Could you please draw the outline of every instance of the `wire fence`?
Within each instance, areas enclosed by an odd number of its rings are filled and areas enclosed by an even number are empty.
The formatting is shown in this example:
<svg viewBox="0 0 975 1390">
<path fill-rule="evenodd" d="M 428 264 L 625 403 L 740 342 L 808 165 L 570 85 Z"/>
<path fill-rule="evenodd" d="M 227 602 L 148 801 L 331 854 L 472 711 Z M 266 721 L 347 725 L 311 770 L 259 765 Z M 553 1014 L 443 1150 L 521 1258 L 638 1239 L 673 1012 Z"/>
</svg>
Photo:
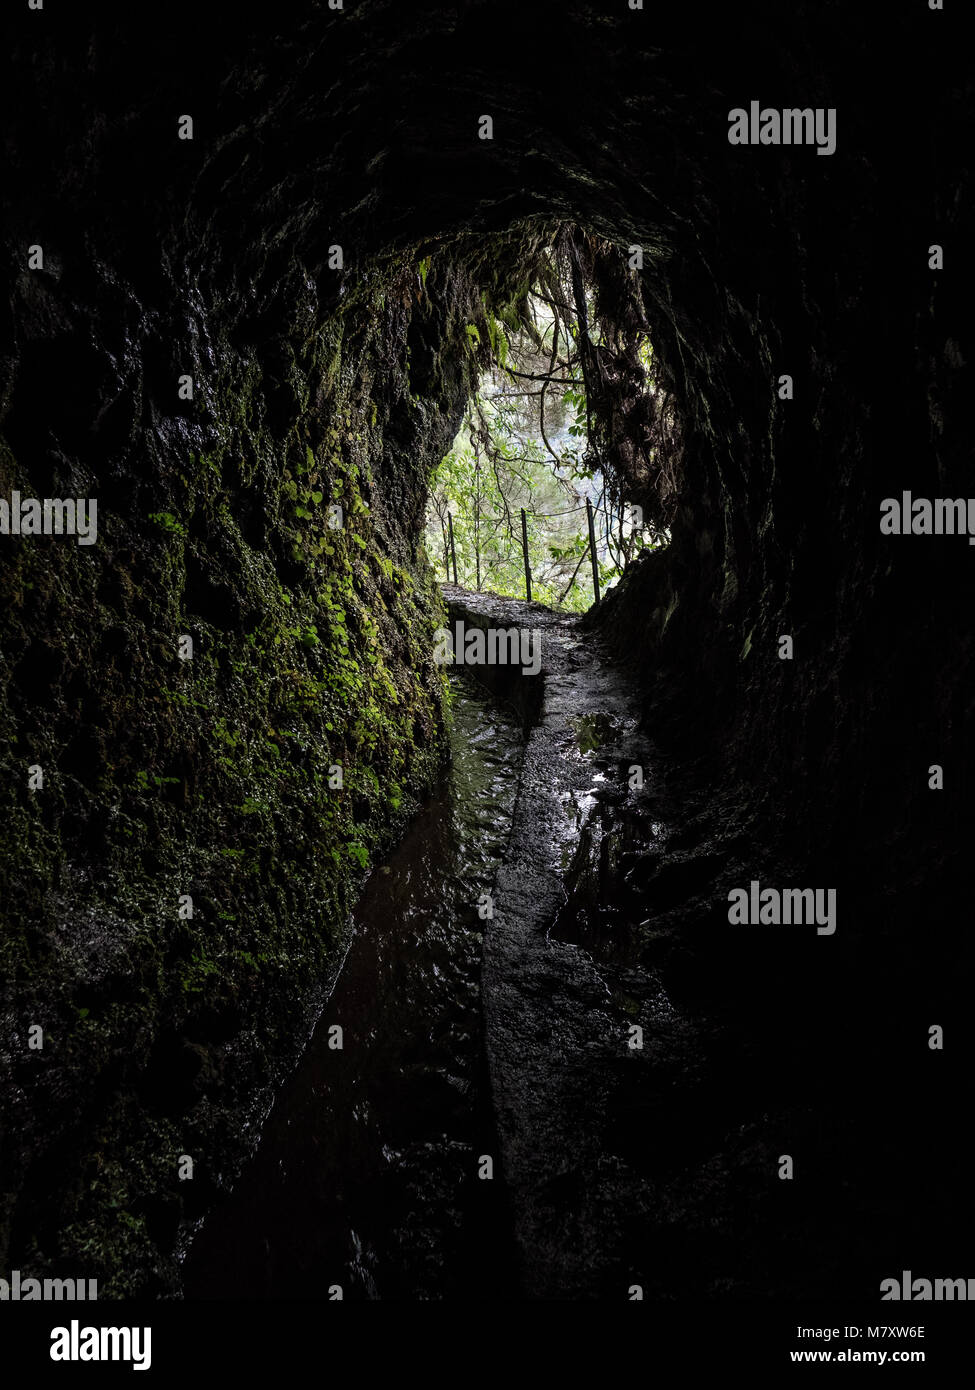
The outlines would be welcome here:
<svg viewBox="0 0 975 1390">
<path fill-rule="evenodd" d="M 578 514 L 584 511 L 584 507 L 581 506 L 560 512 L 552 513 L 545 513 L 532 510 L 531 515 L 534 517 L 539 517 L 545 519 L 554 519 L 566 516 Z"/>
<path fill-rule="evenodd" d="M 595 604 L 600 601 L 600 587 L 593 505 L 587 497 L 584 505 L 555 513 L 531 512 L 532 517 L 547 520 L 586 513 L 588 529 L 588 545 L 583 551 L 568 584 L 559 598 L 559 604 L 563 601 L 573 586 L 587 553 L 590 557 Z M 528 533 L 528 515 L 525 508 L 520 508 L 526 601 L 532 602 L 532 577 Z M 452 513 L 448 510 L 446 514 L 449 557 L 453 572 L 453 584 L 458 585 L 456 553 Z M 596 504 L 597 510 L 602 500 L 602 492 Z M 450 581 L 450 568 L 446 576 Z"/>
</svg>

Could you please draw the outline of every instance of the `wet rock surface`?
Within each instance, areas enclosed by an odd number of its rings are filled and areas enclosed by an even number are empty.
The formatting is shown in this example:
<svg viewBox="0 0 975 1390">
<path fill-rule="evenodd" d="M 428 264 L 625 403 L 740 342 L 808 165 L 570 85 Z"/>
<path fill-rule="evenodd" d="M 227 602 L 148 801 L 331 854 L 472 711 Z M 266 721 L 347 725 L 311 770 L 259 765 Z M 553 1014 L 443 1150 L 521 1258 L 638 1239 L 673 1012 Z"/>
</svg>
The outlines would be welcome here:
<svg viewBox="0 0 975 1390">
<path fill-rule="evenodd" d="M 587 894 L 597 902 L 606 895 L 605 862 L 612 834 L 621 835 L 628 806 L 632 822 L 638 794 L 625 792 L 631 763 L 650 773 L 650 748 L 637 730 L 638 706 L 633 689 L 601 660 L 594 641 L 581 642 L 577 620 L 547 612 L 541 606 L 486 599 L 446 590 L 451 616 L 467 618 L 475 611 L 495 625 L 535 629 L 541 644 L 541 673 L 518 679 L 543 683 L 541 716 L 529 732 L 508 853 L 495 881 L 493 918 L 485 925 L 482 986 L 487 1051 L 501 1148 L 501 1166 L 511 1194 L 526 1293 L 532 1297 L 576 1297 L 605 1289 L 616 1253 L 614 1233 L 621 1231 L 634 1194 L 619 1154 L 604 1147 L 609 1105 L 627 1067 L 628 1015 L 589 953 L 563 938 L 569 906 L 581 914 Z"/>
<path fill-rule="evenodd" d="M 298 1067 L 284 1084 L 262 1128 L 259 1148 L 226 1202 L 205 1222 L 180 1270 L 185 1298 L 327 1299 L 337 1285 L 346 1300 L 473 1300 L 498 1296 L 511 1277 L 510 1226 L 502 1188 L 477 1178 L 478 1156 L 495 1144 L 484 1059 L 480 993 L 481 922 L 476 909 L 479 894 L 490 889 L 508 841 L 523 752 L 520 722 L 468 678 L 454 672 L 449 727 L 451 761 L 443 785 L 422 809 L 396 851 L 373 873 L 355 910 L 349 947 L 338 980 Z"/>
<path fill-rule="evenodd" d="M 774 935 L 729 925 L 727 888 L 763 874 L 768 882 L 800 882 L 809 876 L 741 824 L 741 805 L 716 794 L 716 765 L 656 740 L 636 683 L 610 656 L 592 624 L 530 604 L 444 587 L 452 620 L 537 631 L 543 656 L 539 676 L 507 674 L 508 681 L 540 683 L 540 715 L 529 731 L 507 855 L 495 879 L 493 919 L 485 924 L 482 977 L 485 1036 L 504 1182 L 509 1189 L 522 1295 L 542 1299 L 625 1299 L 634 1283 L 654 1298 L 873 1296 L 876 1270 L 905 1238 L 935 1252 L 951 1241 L 951 1200 L 932 1186 L 894 1235 L 891 1215 L 932 1134 L 951 1132 L 950 1116 L 936 1120 L 919 1051 L 909 1062 L 900 1048 L 897 1079 L 880 1068 L 888 1009 L 864 1010 L 865 964 L 846 943 L 839 968 L 812 926 Z M 779 1163 L 782 1155 L 802 1155 L 798 1183 L 779 1181 Z M 888 1121 L 907 1104 L 921 1130 Z M 850 899 L 844 932 L 863 929 Z M 639 766 L 644 786 L 630 785 Z"/>
</svg>

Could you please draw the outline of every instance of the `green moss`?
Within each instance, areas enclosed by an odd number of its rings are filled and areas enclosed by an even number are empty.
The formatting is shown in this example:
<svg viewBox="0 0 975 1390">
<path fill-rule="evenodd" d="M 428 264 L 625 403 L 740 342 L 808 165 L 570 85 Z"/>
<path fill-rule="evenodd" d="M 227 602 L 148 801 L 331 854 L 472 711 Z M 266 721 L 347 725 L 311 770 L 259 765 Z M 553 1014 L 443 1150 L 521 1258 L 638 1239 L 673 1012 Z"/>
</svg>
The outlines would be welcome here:
<svg viewBox="0 0 975 1390">
<path fill-rule="evenodd" d="M 416 252 L 405 251 L 353 286 L 332 317 L 304 340 L 281 346 L 270 426 L 264 362 L 213 327 L 215 445 L 180 457 L 148 435 L 131 491 L 99 518 L 106 546 L 18 546 L 0 576 L 6 628 L 0 675 L 0 853 L 8 920 L 0 939 L 0 972 L 16 1035 L 37 1017 L 52 1041 L 42 1060 L 17 1053 L 13 1074 L 32 1107 L 19 1121 L 19 1159 L 4 1177 L 21 1234 L 15 1247 L 0 1213 L 0 1267 L 53 1268 L 76 1259 L 106 1297 L 173 1286 L 176 1223 L 195 1216 L 176 1173 L 178 1154 L 190 1153 L 224 1176 L 239 1166 L 269 1090 L 294 1061 L 326 981 L 341 958 L 348 915 L 366 870 L 384 855 L 443 767 L 446 674 L 432 663 L 433 631 L 444 615 L 429 569 L 404 531 L 403 508 L 422 511 L 425 441 L 461 399 L 493 332 L 498 284 L 483 303 L 474 271 L 457 272 L 449 304 L 437 299 L 438 276 L 420 275 L 426 293 L 416 296 Z M 30 695 L 17 674 L 50 630 L 72 634 L 62 665 L 43 670 L 46 698 Z M 201 1069 L 162 1104 L 153 1077 L 174 1074 L 166 1047 L 189 1048 Z M 410 380 L 409 313 L 422 314 L 436 348 L 420 382 Z M 0 489 L 39 493 L 0 437 Z M 25 763 L 40 762 L 49 774 L 42 795 L 26 791 Z M 36 1158 L 44 1153 L 64 1174 L 56 1193 Z M 193 634 L 194 659 L 178 660 L 176 637 Z M 230 1039 L 236 1049 L 232 1077 L 217 1064 Z M 343 506 L 343 528 L 329 526 L 330 502 Z M 343 788 L 330 787 L 329 769 L 341 763 Z M 178 913 L 181 894 L 194 899 L 192 918 Z"/>
<path fill-rule="evenodd" d="M 155 523 L 162 531 L 184 538 L 186 534 L 185 528 L 172 513 L 164 511 L 149 513 L 148 520 Z"/>
</svg>

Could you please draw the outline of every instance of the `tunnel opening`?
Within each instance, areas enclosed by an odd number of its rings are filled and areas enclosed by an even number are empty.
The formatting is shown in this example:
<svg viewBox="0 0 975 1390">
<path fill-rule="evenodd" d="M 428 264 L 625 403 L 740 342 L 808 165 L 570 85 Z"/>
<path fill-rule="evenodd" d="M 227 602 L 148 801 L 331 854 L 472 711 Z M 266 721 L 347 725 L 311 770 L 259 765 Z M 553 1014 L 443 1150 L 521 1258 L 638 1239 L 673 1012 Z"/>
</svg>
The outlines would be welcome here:
<svg viewBox="0 0 975 1390">
<path fill-rule="evenodd" d="M 618 579 L 631 557 L 665 547 L 677 498 L 680 445 L 674 398 L 654 379 L 653 354 L 641 289 L 642 247 L 621 248 L 570 225 L 554 230 L 526 294 L 497 315 L 487 313 L 490 364 L 480 372 L 457 438 L 432 477 L 425 536 L 429 553 L 437 554 L 445 578 L 474 589 L 525 595 L 547 604 L 583 612 Z M 472 351 L 481 343 L 477 324 L 466 325 Z M 420 261 L 421 279 L 429 272 L 429 258 Z M 624 256 L 629 275 L 620 273 L 619 258 Z"/>
</svg>

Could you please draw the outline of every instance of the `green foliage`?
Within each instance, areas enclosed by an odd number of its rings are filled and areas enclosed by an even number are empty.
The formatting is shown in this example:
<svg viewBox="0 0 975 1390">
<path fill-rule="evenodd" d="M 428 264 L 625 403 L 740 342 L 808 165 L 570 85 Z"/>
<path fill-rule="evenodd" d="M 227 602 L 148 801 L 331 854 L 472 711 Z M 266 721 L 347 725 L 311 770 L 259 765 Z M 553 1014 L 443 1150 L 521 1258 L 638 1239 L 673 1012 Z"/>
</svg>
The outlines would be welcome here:
<svg viewBox="0 0 975 1390">
<path fill-rule="evenodd" d="M 578 283 L 563 249 L 541 265 L 538 284 L 496 312 L 487 294 L 482 294 L 483 316 L 464 327 L 470 352 L 489 364 L 482 373 L 455 442 L 433 475 L 425 541 L 440 573 L 452 579 L 446 521 L 451 517 L 459 583 L 516 597 L 525 595 L 524 554 L 520 512 L 527 512 L 527 548 L 535 600 L 580 611 L 592 605 L 593 594 L 586 498 L 593 504 L 597 564 L 601 591 L 613 583 L 629 555 L 652 541 L 635 528 L 621 498 L 609 499 L 590 434 L 592 405 L 586 383 L 593 385 L 595 354 L 607 349 L 593 290 L 584 283 L 585 303 L 576 303 Z M 648 379 L 653 354 L 648 337 L 640 334 L 632 350 Z"/>
<path fill-rule="evenodd" d="M 586 397 L 583 389 L 574 389 L 570 388 L 563 393 L 562 402 L 573 409 L 573 422 L 567 427 L 569 435 L 574 438 L 587 439 L 586 416 Z"/>
</svg>

